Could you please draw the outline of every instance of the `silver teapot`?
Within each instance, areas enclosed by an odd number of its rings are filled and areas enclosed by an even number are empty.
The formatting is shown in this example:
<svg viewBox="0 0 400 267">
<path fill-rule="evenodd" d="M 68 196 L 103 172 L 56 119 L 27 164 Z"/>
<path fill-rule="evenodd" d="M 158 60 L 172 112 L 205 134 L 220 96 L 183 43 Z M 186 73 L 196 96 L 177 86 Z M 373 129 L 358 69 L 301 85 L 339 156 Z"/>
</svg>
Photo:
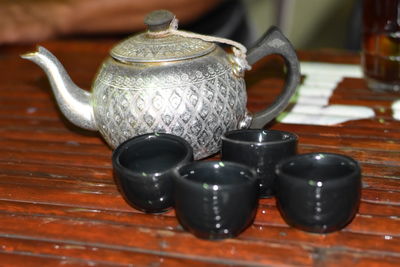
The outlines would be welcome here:
<svg viewBox="0 0 400 267">
<path fill-rule="evenodd" d="M 249 127 L 260 128 L 277 116 L 287 105 L 297 86 L 300 76 L 298 59 L 294 50 L 290 43 L 276 27 L 272 27 L 247 54 L 244 46 L 230 40 L 208 36 L 177 30 L 177 20 L 171 12 L 164 10 L 159 10 L 151 13 L 146 17 L 147 31 L 132 36 L 113 47 L 100 68 L 94 81 L 91 93 L 76 86 L 72 81 L 59 61 L 45 48 L 41 47 L 35 52 L 24 54 L 22 58 L 29 59 L 44 69 L 50 81 L 57 102 L 63 114 L 74 124 L 85 129 L 99 131 L 109 145 L 113 148 L 131 137 L 151 132 L 166 132 L 180 136 L 187 140 L 193 147 L 195 159 L 201 159 L 217 152 L 220 147 L 220 138 L 223 133 L 230 130 Z M 271 54 L 279 54 L 286 60 L 287 76 L 284 88 L 273 104 L 264 110 L 252 115 L 246 110 L 247 95 L 244 79 L 244 71 L 257 60 Z M 228 53 L 219 47 L 216 42 L 232 45 L 234 53 Z"/>
</svg>

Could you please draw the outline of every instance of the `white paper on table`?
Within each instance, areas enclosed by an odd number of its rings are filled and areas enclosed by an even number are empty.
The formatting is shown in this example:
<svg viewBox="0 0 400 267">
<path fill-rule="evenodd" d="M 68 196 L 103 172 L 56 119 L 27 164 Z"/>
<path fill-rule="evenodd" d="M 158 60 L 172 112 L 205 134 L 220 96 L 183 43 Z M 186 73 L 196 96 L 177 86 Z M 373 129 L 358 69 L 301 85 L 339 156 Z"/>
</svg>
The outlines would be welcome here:
<svg viewBox="0 0 400 267">
<path fill-rule="evenodd" d="M 292 100 L 295 104 L 289 112 L 284 112 L 276 119 L 282 123 L 295 124 L 324 125 L 333 125 L 343 123 L 347 121 L 371 118 L 375 116 L 374 110 L 368 107 L 363 106 L 345 105 L 328 105 L 329 99 L 340 81 L 345 77 L 350 77 L 361 78 L 363 74 L 360 65 L 320 63 L 308 62 L 301 62 L 301 70 L 303 75 L 306 75 L 302 85 L 300 85 L 295 96 Z M 400 102 L 398 106 L 400 112 Z M 400 120 L 400 114 L 398 115 Z"/>
<path fill-rule="evenodd" d="M 400 100 L 396 100 L 398 101 L 393 102 L 392 107 L 391 105 L 393 116 L 393 118 L 396 120 L 400 120 Z"/>
<path fill-rule="evenodd" d="M 280 122 L 288 123 L 316 125 L 333 125 L 342 123 L 350 120 L 354 120 L 365 119 L 373 117 L 375 114 L 371 108 L 362 106 L 338 105 L 321 106 L 301 105 L 296 105 L 291 112 L 281 115 L 284 116 Z"/>
</svg>

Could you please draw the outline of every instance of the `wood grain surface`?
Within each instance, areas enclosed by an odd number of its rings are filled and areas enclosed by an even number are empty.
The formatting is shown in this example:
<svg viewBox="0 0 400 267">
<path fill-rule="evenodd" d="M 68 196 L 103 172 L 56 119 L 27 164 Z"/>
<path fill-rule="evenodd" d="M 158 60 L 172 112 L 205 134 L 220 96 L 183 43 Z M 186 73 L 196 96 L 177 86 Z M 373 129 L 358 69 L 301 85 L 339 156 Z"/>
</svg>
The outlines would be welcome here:
<svg viewBox="0 0 400 267">
<path fill-rule="evenodd" d="M 363 174 L 362 201 L 359 212 L 353 222 L 341 231 L 324 235 L 306 233 L 290 227 L 282 220 L 276 207 L 274 198 L 262 199 L 253 225 L 236 238 L 222 241 L 208 241 L 197 239 L 182 229 L 175 217 L 173 210 L 160 215 L 148 215 L 133 209 L 123 200 L 114 182 L 111 164 L 111 150 L 97 133 L 81 130 L 67 122 L 58 110 L 43 71 L 30 62 L 20 59 L 19 54 L 34 49 L 34 46 L 2 46 L 0 50 L 0 266 L 52 266 L 69 264 L 79 266 L 219 266 L 223 265 L 242 266 L 284 265 L 289 266 L 400 266 L 400 122 L 393 119 L 390 106 L 400 95 L 396 94 L 370 92 L 362 79 L 346 78 L 339 84 L 330 100 L 330 104 L 357 104 L 373 108 L 377 116 L 371 119 L 353 121 L 333 126 L 318 126 L 272 123 L 265 127 L 295 132 L 299 135 L 299 153 L 320 151 L 342 153 L 353 157 L 361 163 Z M 41 43 L 59 58 L 73 79 L 79 86 L 89 89 L 97 69 L 115 40 L 64 40 Z M 246 77 L 249 98 L 248 109 L 254 112 L 272 102 L 283 83 L 282 60 L 272 57 L 256 64 Z M 359 55 L 332 51 L 298 52 L 301 60 L 342 63 L 359 63 Z"/>
</svg>

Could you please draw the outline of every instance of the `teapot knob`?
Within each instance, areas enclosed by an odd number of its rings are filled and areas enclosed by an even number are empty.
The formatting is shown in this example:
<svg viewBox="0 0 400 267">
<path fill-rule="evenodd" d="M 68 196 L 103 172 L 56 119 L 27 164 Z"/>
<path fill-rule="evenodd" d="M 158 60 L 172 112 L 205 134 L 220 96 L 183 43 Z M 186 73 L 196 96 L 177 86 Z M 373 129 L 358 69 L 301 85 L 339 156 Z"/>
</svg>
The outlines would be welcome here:
<svg viewBox="0 0 400 267">
<path fill-rule="evenodd" d="M 175 15 L 171 12 L 167 10 L 157 10 L 148 14 L 145 18 L 144 23 L 148 26 L 148 30 L 151 32 L 156 32 L 169 30 L 168 29 L 172 21 L 175 17 Z"/>
</svg>

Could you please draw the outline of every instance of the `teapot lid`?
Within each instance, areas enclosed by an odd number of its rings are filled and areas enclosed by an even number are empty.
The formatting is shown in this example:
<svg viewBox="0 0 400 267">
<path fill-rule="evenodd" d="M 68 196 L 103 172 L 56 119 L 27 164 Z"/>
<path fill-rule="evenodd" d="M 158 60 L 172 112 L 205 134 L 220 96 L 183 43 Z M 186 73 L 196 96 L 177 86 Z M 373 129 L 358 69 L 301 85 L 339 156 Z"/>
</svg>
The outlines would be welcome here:
<svg viewBox="0 0 400 267">
<path fill-rule="evenodd" d="M 198 38 L 193 38 L 175 34 L 174 31 L 169 31 L 172 23 L 176 22 L 175 15 L 167 10 L 159 10 L 151 13 L 146 17 L 144 22 L 148 27 L 147 31 L 132 36 L 124 40 L 120 43 L 113 47 L 110 53 L 114 59 L 124 62 L 160 62 L 171 61 L 194 58 L 207 54 L 216 48 L 214 43 L 205 41 Z"/>
</svg>

